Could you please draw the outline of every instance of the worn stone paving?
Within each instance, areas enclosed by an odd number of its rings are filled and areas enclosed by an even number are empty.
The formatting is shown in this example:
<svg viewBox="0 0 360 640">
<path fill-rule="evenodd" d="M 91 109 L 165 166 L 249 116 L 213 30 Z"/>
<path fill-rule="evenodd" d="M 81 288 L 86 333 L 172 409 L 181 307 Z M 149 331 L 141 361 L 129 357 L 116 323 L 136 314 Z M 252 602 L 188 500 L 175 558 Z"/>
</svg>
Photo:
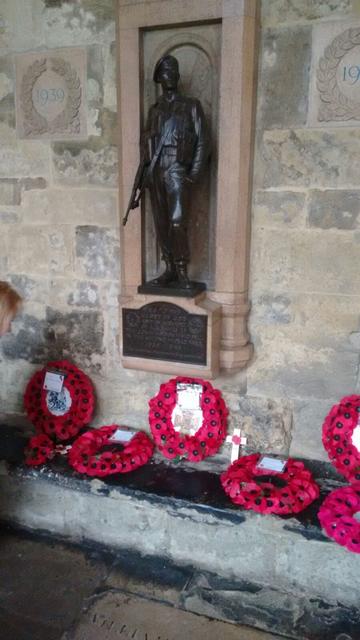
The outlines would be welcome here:
<svg viewBox="0 0 360 640">
<path fill-rule="evenodd" d="M 176 609 L 154 602 L 144 600 L 135 596 L 119 593 L 107 593 L 94 603 L 80 621 L 73 633 L 65 634 L 64 640 L 99 640 L 99 636 L 104 640 L 158 640 L 186 640 L 190 638 L 198 640 L 265 640 L 273 636 L 219 621 Z"/>
<path fill-rule="evenodd" d="M 277 636 L 246 627 L 234 625 L 178 609 L 182 594 L 191 578 L 191 569 L 166 565 L 146 559 L 142 562 L 137 558 L 124 558 L 95 550 L 81 549 L 46 539 L 2 530 L 0 534 L 0 640 L 93 640 L 181 640 L 276 640 Z"/>
</svg>

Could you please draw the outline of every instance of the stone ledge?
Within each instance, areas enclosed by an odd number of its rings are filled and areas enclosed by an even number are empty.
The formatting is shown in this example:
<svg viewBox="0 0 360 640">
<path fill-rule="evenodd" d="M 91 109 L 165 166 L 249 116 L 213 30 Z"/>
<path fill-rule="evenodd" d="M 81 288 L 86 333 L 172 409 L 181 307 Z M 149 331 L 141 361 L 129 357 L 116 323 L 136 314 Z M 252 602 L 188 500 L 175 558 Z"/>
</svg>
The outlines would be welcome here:
<svg viewBox="0 0 360 640">
<path fill-rule="evenodd" d="M 283 518 L 243 511 L 234 506 L 223 493 L 216 473 L 179 465 L 153 462 L 128 475 L 112 477 L 102 480 L 86 478 L 70 470 L 62 460 L 34 469 L 24 466 L 21 461 L 25 439 L 21 428 L 0 426 L 0 457 L 2 461 L 0 472 L 0 520 L 33 531 L 43 531 L 63 540 L 109 548 L 123 557 L 131 553 L 140 554 L 145 572 L 152 557 L 181 566 L 191 566 L 196 573 L 183 598 L 183 606 L 188 610 L 229 621 L 251 625 L 300 640 L 334 640 L 338 633 L 347 631 L 353 639 L 360 637 L 360 615 L 358 597 L 360 558 L 327 539 L 321 531 L 316 517 L 318 502 L 298 516 Z M 321 487 L 322 497 L 342 481 L 329 464 L 307 461 Z"/>
<path fill-rule="evenodd" d="M 75 491 L 113 497 L 117 494 L 132 497 L 152 504 L 166 505 L 176 508 L 190 507 L 201 513 L 214 513 L 217 518 L 239 523 L 258 515 L 251 511 L 243 510 L 232 503 L 222 490 L 218 473 L 201 470 L 201 463 L 197 464 L 195 469 L 186 463 L 169 463 L 162 458 L 156 457 L 148 464 L 129 474 L 120 474 L 101 479 L 86 477 L 72 470 L 64 460 L 59 457 L 49 465 L 34 468 L 23 465 L 23 451 L 28 435 L 22 426 L 9 426 L 0 424 L 0 460 L 6 463 L 2 473 L 22 479 L 41 479 Z M 321 497 L 303 512 L 295 516 L 285 516 L 279 519 L 284 522 L 284 529 L 301 535 L 305 538 L 329 542 L 328 538 L 322 533 L 317 517 L 318 508 L 327 493 L 345 482 L 329 463 L 311 460 L 302 460 L 312 472 L 321 489 Z M 279 520 L 278 516 L 268 516 L 272 519 Z"/>
</svg>

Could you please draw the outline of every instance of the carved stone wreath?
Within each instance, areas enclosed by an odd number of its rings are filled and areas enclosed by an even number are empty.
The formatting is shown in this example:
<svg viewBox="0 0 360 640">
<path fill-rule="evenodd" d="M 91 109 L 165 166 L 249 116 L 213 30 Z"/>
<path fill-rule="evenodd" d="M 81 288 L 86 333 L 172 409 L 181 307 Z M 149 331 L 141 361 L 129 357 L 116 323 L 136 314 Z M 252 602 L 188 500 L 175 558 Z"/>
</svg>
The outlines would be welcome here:
<svg viewBox="0 0 360 640">
<path fill-rule="evenodd" d="M 80 80 L 76 72 L 67 61 L 61 58 L 43 58 L 32 63 L 28 68 L 22 79 L 21 85 L 20 100 L 24 116 L 24 130 L 26 136 L 33 136 L 47 133 L 51 134 L 62 133 L 80 133 L 80 110 L 82 93 Z M 50 69 L 64 79 L 67 91 L 67 100 L 64 108 L 56 117 L 49 121 L 37 111 L 33 102 L 32 93 L 36 81 L 48 68 L 49 60 L 50 62 Z"/>
<path fill-rule="evenodd" d="M 324 55 L 319 62 L 319 67 L 317 73 L 317 86 L 320 93 L 321 103 L 319 109 L 318 117 L 319 121 L 326 121 L 360 119 L 360 103 L 346 96 L 340 89 L 338 85 L 337 76 L 338 67 L 343 57 L 353 48 L 360 45 L 360 28 L 350 28 L 335 38 L 325 50 Z"/>
</svg>

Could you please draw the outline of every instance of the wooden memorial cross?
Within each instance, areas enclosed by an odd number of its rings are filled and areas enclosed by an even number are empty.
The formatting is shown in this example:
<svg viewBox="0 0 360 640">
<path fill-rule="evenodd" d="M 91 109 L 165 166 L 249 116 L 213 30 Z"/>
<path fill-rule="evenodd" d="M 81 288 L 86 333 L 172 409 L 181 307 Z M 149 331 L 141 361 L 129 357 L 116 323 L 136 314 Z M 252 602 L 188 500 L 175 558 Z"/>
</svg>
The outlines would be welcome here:
<svg viewBox="0 0 360 640">
<path fill-rule="evenodd" d="M 240 446 L 245 446 L 248 439 L 244 436 L 241 436 L 241 431 L 239 428 L 235 428 L 232 435 L 226 436 L 226 442 L 232 444 L 231 457 L 231 463 L 232 463 L 239 458 L 239 454 Z"/>
</svg>

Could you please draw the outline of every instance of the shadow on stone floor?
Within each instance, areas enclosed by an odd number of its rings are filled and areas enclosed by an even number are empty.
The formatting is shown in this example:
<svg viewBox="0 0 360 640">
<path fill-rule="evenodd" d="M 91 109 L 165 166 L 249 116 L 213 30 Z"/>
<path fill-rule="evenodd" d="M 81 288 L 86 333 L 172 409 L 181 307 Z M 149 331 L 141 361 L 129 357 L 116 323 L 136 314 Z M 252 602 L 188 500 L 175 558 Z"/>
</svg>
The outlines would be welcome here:
<svg viewBox="0 0 360 640">
<path fill-rule="evenodd" d="M 0 636 L 2 640 L 58 640 L 65 629 L 69 627 L 81 609 L 84 599 L 90 596 L 108 573 L 108 566 L 101 557 L 86 556 L 77 550 L 58 544 L 2 532 L 0 539 L 0 625 L 1 631 Z"/>
<path fill-rule="evenodd" d="M 191 568 L 179 567 L 149 558 L 142 562 L 138 555 L 117 555 L 90 549 L 83 549 L 47 539 L 7 530 L 3 528 L 0 533 L 0 640 L 119 640 L 204 640 L 273 640 L 279 637 L 245 627 L 241 627 L 200 616 L 177 608 L 181 603 L 181 596 L 193 576 Z"/>
</svg>

